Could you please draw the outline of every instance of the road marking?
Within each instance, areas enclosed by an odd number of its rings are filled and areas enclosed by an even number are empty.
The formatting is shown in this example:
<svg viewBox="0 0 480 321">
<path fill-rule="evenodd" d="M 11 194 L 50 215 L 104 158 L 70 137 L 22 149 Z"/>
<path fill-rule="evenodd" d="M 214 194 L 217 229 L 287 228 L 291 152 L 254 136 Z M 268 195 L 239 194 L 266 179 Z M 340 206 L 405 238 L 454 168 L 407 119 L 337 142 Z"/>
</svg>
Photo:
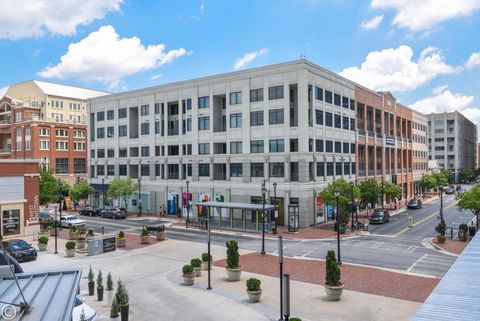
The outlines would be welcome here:
<svg viewBox="0 0 480 321">
<path fill-rule="evenodd" d="M 313 250 L 309 251 L 304 254 L 300 256 L 302 257 L 305 257 L 309 255 L 315 251 Z"/>
<path fill-rule="evenodd" d="M 426 254 L 424 255 L 412 264 L 407 270 L 407 272 L 410 272 L 415 266 L 417 264 L 426 257 L 427 257 L 428 254 Z"/>
</svg>

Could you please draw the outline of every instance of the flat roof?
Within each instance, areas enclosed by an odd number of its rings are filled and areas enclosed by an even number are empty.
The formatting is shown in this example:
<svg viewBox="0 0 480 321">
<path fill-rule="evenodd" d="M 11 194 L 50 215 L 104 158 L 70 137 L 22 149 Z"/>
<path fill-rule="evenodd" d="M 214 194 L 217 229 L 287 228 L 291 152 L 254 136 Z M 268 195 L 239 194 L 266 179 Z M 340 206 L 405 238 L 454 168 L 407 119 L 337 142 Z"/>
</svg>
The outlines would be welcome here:
<svg viewBox="0 0 480 321">
<path fill-rule="evenodd" d="M 244 209 L 249 210 L 263 210 L 263 206 L 265 206 L 265 211 L 270 211 L 275 209 L 275 205 L 265 204 L 266 205 L 258 204 L 245 203 L 227 202 L 217 202 L 212 201 L 208 202 L 201 202 L 195 203 L 195 205 L 200 206 L 212 207 L 221 208 Z"/>
<path fill-rule="evenodd" d="M 51 272 L 35 273 L 24 273 L 16 274 L 20 287 L 26 300 L 30 307 L 28 313 L 17 313 L 16 317 L 10 320 L 19 321 L 70 321 L 72 317 L 72 313 L 74 306 L 74 300 L 78 290 L 81 277 L 81 269 L 75 270 L 60 270 Z M 18 288 L 12 275 L 0 277 L 0 301 L 4 304 L 10 303 L 18 305 L 23 302 Z"/>
</svg>

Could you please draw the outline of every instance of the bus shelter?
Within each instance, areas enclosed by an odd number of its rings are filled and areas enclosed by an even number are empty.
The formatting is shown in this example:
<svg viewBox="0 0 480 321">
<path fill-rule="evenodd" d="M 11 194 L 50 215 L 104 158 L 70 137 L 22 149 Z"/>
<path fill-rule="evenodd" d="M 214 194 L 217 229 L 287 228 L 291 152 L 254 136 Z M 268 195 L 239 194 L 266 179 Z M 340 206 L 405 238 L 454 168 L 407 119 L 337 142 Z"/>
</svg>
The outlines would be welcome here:
<svg viewBox="0 0 480 321">
<path fill-rule="evenodd" d="M 275 210 L 275 205 L 265 204 L 238 203 L 230 202 L 220 202 L 211 201 L 196 203 L 199 223 L 203 224 L 207 220 L 212 228 L 239 230 L 250 230 L 258 231 L 262 230 L 262 215 L 264 215 L 265 220 L 265 228 L 267 231 L 271 231 L 270 212 Z"/>
</svg>

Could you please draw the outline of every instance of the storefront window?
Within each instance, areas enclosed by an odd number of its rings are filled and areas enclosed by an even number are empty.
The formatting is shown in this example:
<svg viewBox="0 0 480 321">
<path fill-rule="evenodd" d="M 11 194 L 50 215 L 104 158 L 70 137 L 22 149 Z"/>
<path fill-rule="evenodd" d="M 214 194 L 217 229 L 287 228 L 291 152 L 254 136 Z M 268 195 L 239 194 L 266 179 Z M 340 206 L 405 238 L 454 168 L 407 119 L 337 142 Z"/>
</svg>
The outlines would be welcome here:
<svg viewBox="0 0 480 321">
<path fill-rule="evenodd" d="M 2 211 L 2 231 L 4 236 L 11 235 L 15 235 L 20 234 L 20 210 L 18 209 L 15 209 L 11 210 L 6 210 Z"/>
</svg>

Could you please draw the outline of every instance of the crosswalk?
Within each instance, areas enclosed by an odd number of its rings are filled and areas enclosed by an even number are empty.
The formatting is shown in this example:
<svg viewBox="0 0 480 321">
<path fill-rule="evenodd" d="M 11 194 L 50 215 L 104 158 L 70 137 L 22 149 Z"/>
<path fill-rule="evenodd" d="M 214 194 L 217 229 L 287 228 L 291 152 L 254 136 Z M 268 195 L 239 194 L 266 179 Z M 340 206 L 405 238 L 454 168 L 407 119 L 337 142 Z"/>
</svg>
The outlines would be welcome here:
<svg viewBox="0 0 480 321">
<path fill-rule="evenodd" d="M 342 242 L 342 246 L 363 248 L 378 249 L 394 252 L 412 253 L 418 250 L 423 250 L 423 247 L 415 245 L 411 245 L 391 242 L 387 242 L 372 240 L 365 240 L 361 241 L 357 239 L 347 240 Z"/>
<path fill-rule="evenodd" d="M 407 272 L 433 275 L 437 277 L 441 277 L 448 271 L 455 261 L 456 257 L 444 255 L 438 255 L 426 254 L 411 265 L 407 270 Z"/>
</svg>

